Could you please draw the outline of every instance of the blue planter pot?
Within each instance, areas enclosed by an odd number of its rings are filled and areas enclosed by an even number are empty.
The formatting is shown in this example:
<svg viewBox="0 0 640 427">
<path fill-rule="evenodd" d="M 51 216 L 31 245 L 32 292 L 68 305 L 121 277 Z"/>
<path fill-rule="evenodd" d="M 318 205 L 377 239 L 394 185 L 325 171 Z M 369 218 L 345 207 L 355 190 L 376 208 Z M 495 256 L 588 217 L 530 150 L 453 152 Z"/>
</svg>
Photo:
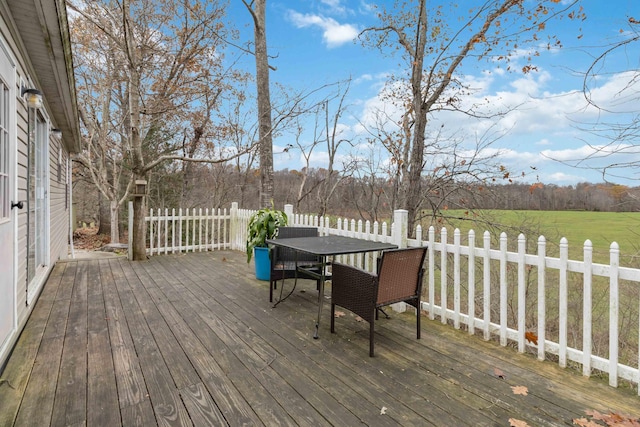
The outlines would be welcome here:
<svg viewBox="0 0 640 427">
<path fill-rule="evenodd" d="M 255 270 L 257 279 L 267 281 L 270 279 L 270 266 L 269 247 L 255 247 L 254 250 Z"/>
</svg>

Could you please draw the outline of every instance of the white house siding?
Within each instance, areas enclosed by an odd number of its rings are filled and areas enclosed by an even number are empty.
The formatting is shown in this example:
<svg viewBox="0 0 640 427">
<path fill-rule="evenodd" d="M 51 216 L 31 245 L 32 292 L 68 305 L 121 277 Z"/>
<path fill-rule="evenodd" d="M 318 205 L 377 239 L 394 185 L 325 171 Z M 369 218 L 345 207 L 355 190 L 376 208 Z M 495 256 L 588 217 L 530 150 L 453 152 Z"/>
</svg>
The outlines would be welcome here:
<svg viewBox="0 0 640 427">
<path fill-rule="evenodd" d="M 50 235 L 50 252 L 52 261 L 54 262 L 59 259 L 65 259 L 68 255 L 70 206 L 69 204 L 70 200 L 67 193 L 68 189 L 67 182 L 67 161 L 69 157 L 68 153 L 64 148 L 60 140 L 51 135 L 49 139 L 50 179 L 50 210 L 51 214 Z M 59 159 L 59 154 L 62 149 L 62 154 Z"/>
<path fill-rule="evenodd" d="M 17 218 L 15 222 L 16 239 L 14 264 L 16 325 L 15 330 L 3 344 L 0 338 L 0 374 L 9 355 L 35 305 L 39 293 L 56 261 L 67 257 L 69 232 L 70 200 L 67 191 L 71 191 L 71 184 L 67 183 L 68 175 L 68 164 L 70 156 L 68 146 L 70 142 L 78 146 L 77 116 L 62 124 L 54 123 L 53 117 L 60 117 L 60 111 L 52 111 L 47 96 L 47 89 L 51 95 L 51 101 L 57 94 L 58 88 L 69 82 L 73 82 L 73 78 L 64 80 L 54 89 L 50 85 L 46 88 L 41 86 L 40 79 L 65 78 L 50 71 L 43 76 L 42 67 L 32 64 L 26 52 L 26 43 L 20 37 L 21 25 L 16 25 L 10 9 L 14 7 L 21 7 L 31 0 L 21 0 L 10 6 L 3 0 L 0 4 L 0 41 L 6 48 L 16 66 L 15 104 L 16 108 L 15 121 L 10 137 L 15 139 L 16 157 L 14 172 L 16 176 L 15 186 L 10 193 L 17 191 L 17 198 L 12 197 L 12 200 L 26 201 L 28 197 L 27 189 L 28 159 L 27 132 L 28 127 L 26 103 L 20 95 L 20 84 L 45 91 L 44 106 L 41 111 L 46 123 L 45 129 L 59 128 L 72 129 L 64 141 L 50 133 L 47 138 L 48 144 L 48 171 L 46 189 L 48 196 L 48 217 L 46 218 L 48 234 L 48 245 L 45 250 L 44 268 L 40 269 L 31 283 L 27 284 L 27 222 L 28 218 L 26 204 L 24 209 L 15 210 Z M 54 0 L 45 0 L 41 2 L 32 2 L 42 8 L 56 10 Z M 71 93 L 75 108 L 75 89 L 67 87 L 53 105 Z M 29 302 L 26 294 L 28 286 L 31 290 L 38 289 Z M 57 168 L 60 162 L 60 177 Z M 67 110 L 64 116 L 68 118 Z"/>
</svg>

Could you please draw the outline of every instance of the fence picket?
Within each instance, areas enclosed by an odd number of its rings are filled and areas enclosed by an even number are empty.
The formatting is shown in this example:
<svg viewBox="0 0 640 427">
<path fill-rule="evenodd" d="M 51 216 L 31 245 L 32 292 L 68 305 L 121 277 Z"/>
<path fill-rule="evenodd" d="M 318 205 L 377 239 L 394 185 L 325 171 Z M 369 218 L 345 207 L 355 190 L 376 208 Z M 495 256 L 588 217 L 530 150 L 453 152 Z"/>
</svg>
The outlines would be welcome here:
<svg viewBox="0 0 640 427">
<path fill-rule="evenodd" d="M 460 292 L 460 246 L 461 232 L 457 227 L 454 231 L 454 254 L 453 270 L 454 284 L 454 325 L 455 329 L 460 329 Z"/>
<path fill-rule="evenodd" d="M 538 238 L 538 256 L 537 260 L 538 272 L 538 291 L 537 295 L 538 301 L 538 310 L 537 317 L 538 325 L 537 334 L 538 356 L 538 360 L 543 361 L 546 357 L 546 290 L 546 240 L 543 235 Z"/>
<path fill-rule="evenodd" d="M 429 234 L 428 241 L 428 252 L 429 256 L 428 263 L 428 283 L 429 305 L 429 316 L 430 320 L 435 320 L 435 274 L 433 274 L 435 271 L 435 228 L 431 226 L 428 233 Z"/>
<path fill-rule="evenodd" d="M 525 351 L 526 317 L 526 308 L 525 295 L 526 297 L 525 270 L 526 266 L 525 263 L 526 241 L 525 236 L 521 233 L 518 237 L 518 286 L 518 296 L 517 300 L 518 308 L 518 317 L 517 321 L 518 325 L 518 351 L 522 353 Z"/>
<path fill-rule="evenodd" d="M 584 265 L 583 282 L 583 348 L 582 346 L 583 356 L 582 360 L 583 368 L 583 375 L 587 376 L 591 376 L 591 365 L 592 343 L 591 332 L 592 334 L 592 254 L 593 250 L 591 241 L 587 240 L 584 245 L 583 252 Z"/>
<path fill-rule="evenodd" d="M 490 308 L 491 298 L 490 264 L 491 258 L 491 239 L 489 231 L 485 231 L 483 235 L 484 246 L 483 267 L 483 299 L 484 303 L 483 308 L 483 336 L 485 340 L 489 340 L 491 335 L 490 329 L 491 319 L 491 312 Z"/>
<path fill-rule="evenodd" d="M 567 276 L 568 244 L 567 239 L 563 237 L 560 242 L 560 256 L 559 293 L 559 366 L 565 368 L 567 361 L 567 336 L 568 294 Z"/>
<path fill-rule="evenodd" d="M 468 290 L 468 319 L 467 323 L 469 336 L 475 334 L 475 232 L 471 229 L 468 234 L 468 278 L 467 282 Z"/>
<path fill-rule="evenodd" d="M 619 282 L 618 277 L 619 255 L 619 249 L 618 244 L 614 242 L 610 247 L 610 299 L 609 308 L 610 312 L 609 325 L 609 384 L 614 387 L 617 387 L 618 373 L 618 348 L 619 344 L 618 339 L 619 313 Z"/>
<path fill-rule="evenodd" d="M 446 324 L 447 322 L 447 310 L 448 306 L 447 289 L 447 276 L 448 272 L 447 263 L 448 258 L 447 255 L 447 242 L 448 244 L 447 229 L 442 227 L 441 234 L 441 279 L 441 323 Z"/>
<path fill-rule="evenodd" d="M 508 242 L 506 233 L 502 232 L 500 236 L 500 255 L 499 259 L 500 263 L 500 279 L 499 283 L 500 291 L 500 299 L 499 303 L 500 309 L 500 342 L 502 346 L 507 346 L 507 312 L 508 308 L 507 303 L 508 294 L 507 271 L 507 244 Z"/>
</svg>

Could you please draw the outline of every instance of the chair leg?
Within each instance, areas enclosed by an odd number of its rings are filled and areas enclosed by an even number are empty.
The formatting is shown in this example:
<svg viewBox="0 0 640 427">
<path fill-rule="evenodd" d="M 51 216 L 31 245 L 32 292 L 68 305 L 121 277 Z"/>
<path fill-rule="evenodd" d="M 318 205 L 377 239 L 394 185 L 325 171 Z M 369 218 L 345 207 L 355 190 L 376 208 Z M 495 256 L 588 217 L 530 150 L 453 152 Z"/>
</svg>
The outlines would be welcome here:
<svg viewBox="0 0 640 427">
<path fill-rule="evenodd" d="M 417 308 L 416 316 L 417 318 L 417 339 L 420 339 L 421 337 L 421 313 L 419 308 Z"/>
<path fill-rule="evenodd" d="M 330 331 L 331 333 L 335 333 L 335 305 L 333 302 L 331 305 L 331 314 L 330 327 Z"/>
<path fill-rule="evenodd" d="M 270 283 L 269 288 L 270 286 L 269 298 L 269 302 L 272 303 L 273 301 L 273 291 L 275 284 L 274 286 L 274 282 L 271 278 L 270 281 Z"/>
<path fill-rule="evenodd" d="M 376 311 L 376 320 L 378 320 L 378 313 L 381 312 L 383 313 L 386 319 L 391 319 L 391 318 L 384 309 L 385 308 L 379 307 Z"/>
<path fill-rule="evenodd" d="M 370 326 L 370 357 L 374 357 L 374 326 L 375 320 L 373 319 L 371 319 Z"/>
</svg>

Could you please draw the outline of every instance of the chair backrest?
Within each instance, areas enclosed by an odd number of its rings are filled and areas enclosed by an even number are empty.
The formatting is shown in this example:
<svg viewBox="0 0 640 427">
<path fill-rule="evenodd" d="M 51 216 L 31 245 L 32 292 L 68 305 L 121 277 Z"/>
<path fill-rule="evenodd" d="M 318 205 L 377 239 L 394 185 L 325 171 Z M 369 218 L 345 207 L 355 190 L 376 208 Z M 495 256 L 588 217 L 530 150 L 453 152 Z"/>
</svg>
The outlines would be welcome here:
<svg viewBox="0 0 640 427">
<path fill-rule="evenodd" d="M 300 227 L 288 226 L 286 227 L 279 227 L 278 230 L 277 239 L 282 238 L 313 237 L 318 237 L 318 229 L 315 227 Z M 280 247 L 277 251 L 277 257 L 276 261 L 294 261 L 296 257 L 295 251 L 291 249 Z M 313 255 L 301 253 L 297 253 L 297 261 L 315 261 L 317 257 Z"/>
<path fill-rule="evenodd" d="M 276 238 L 284 238 L 307 237 L 318 237 L 318 229 L 315 227 L 302 227 L 287 226 L 278 228 L 278 233 Z"/>
<path fill-rule="evenodd" d="M 382 258 L 379 265 L 378 276 L 378 289 L 377 304 L 386 304 L 404 300 L 411 296 L 415 296 L 420 292 L 422 283 L 422 268 L 426 253 L 427 247 L 412 248 L 391 250 L 383 252 Z"/>
</svg>

